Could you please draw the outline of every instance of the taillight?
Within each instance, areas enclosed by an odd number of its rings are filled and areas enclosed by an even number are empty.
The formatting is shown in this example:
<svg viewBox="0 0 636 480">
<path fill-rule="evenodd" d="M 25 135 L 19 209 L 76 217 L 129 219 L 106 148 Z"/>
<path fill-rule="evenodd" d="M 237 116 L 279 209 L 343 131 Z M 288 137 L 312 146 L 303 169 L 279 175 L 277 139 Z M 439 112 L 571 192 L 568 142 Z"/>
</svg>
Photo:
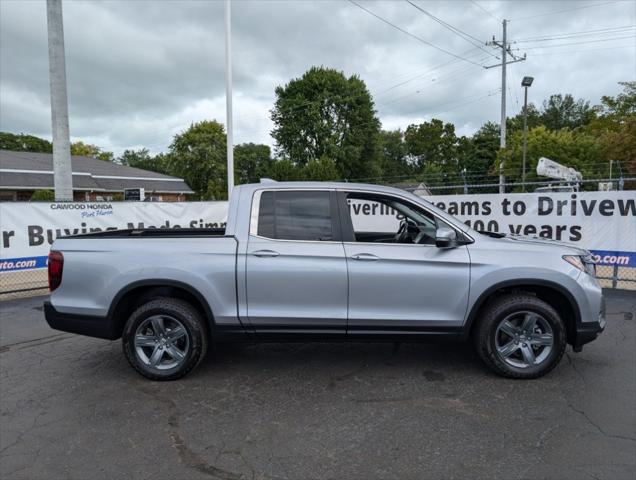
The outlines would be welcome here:
<svg viewBox="0 0 636 480">
<path fill-rule="evenodd" d="M 63 268 L 64 258 L 62 253 L 58 251 L 50 251 L 48 258 L 48 277 L 49 289 L 51 292 L 58 288 L 62 281 Z"/>
</svg>

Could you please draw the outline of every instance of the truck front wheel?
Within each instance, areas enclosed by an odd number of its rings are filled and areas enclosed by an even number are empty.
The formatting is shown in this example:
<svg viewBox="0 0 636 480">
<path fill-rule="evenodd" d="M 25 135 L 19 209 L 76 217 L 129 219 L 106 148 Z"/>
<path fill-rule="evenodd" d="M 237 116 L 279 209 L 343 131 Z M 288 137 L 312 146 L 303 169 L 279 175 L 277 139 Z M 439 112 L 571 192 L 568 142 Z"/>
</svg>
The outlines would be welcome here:
<svg viewBox="0 0 636 480">
<path fill-rule="evenodd" d="M 544 375 L 553 369 L 559 362 L 565 351 L 567 340 L 566 329 L 563 321 L 552 306 L 538 298 L 528 294 L 511 294 L 498 298 L 490 303 L 483 312 L 474 332 L 473 338 L 477 352 L 485 363 L 498 374 L 512 378 L 536 378 Z"/>
<path fill-rule="evenodd" d="M 184 376 L 197 366 L 204 357 L 207 349 L 207 338 L 203 321 L 199 312 L 190 304 L 180 299 L 161 297 L 157 297 L 150 300 L 139 307 L 131 314 L 124 328 L 122 340 L 124 354 L 132 367 L 145 377 L 154 380 L 174 380 Z"/>
</svg>

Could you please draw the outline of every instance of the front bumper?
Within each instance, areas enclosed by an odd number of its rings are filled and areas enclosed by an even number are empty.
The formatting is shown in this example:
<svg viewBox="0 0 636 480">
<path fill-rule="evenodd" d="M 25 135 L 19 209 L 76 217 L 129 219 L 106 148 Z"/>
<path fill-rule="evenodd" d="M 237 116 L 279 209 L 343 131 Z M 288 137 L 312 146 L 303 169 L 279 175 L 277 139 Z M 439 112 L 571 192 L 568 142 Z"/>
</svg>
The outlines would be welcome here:
<svg viewBox="0 0 636 480">
<path fill-rule="evenodd" d="M 119 337 L 116 333 L 113 323 L 105 317 L 89 316 L 64 313 L 57 311 L 49 301 L 44 301 L 44 310 L 45 318 L 50 327 L 54 329 L 72 333 L 104 339 L 113 340 Z"/>
<path fill-rule="evenodd" d="M 605 310 L 605 301 L 603 296 L 601 302 L 601 310 L 599 313 L 598 321 L 594 322 L 583 322 L 578 325 L 576 329 L 574 342 L 573 343 L 573 349 L 576 353 L 582 351 L 582 346 L 596 339 L 598 335 L 604 331 L 606 325 Z"/>
</svg>

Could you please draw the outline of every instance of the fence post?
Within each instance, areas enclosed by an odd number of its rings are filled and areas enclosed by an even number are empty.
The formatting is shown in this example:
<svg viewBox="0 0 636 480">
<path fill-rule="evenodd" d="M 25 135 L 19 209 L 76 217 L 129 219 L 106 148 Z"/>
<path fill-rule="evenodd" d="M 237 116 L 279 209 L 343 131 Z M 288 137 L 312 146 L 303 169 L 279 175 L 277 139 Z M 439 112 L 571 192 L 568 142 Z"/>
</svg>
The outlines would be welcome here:
<svg viewBox="0 0 636 480">
<path fill-rule="evenodd" d="M 618 264 L 614 264 L 613 268 L 612 283 L 612 288 L 615 289 L 617 288 L 618 274 Z"/>
</svg>

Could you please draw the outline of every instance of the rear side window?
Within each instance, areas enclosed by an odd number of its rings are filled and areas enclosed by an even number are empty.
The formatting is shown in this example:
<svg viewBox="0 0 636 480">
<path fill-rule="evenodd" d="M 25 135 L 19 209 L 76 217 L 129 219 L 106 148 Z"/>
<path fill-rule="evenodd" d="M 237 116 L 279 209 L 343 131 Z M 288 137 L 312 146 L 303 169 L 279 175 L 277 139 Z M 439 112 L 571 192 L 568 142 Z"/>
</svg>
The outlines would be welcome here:
<svg viewBox="0 0 636 480">
<path fill-rule="evenodd" d="M 334 239 L 332 225 L 330 195 L 327 191 L 268 191 L 261 194 L 259 209 L 257 234 L 260 236 L 274 239 L 289 240 L 329 241 Z"/>
</svg>

